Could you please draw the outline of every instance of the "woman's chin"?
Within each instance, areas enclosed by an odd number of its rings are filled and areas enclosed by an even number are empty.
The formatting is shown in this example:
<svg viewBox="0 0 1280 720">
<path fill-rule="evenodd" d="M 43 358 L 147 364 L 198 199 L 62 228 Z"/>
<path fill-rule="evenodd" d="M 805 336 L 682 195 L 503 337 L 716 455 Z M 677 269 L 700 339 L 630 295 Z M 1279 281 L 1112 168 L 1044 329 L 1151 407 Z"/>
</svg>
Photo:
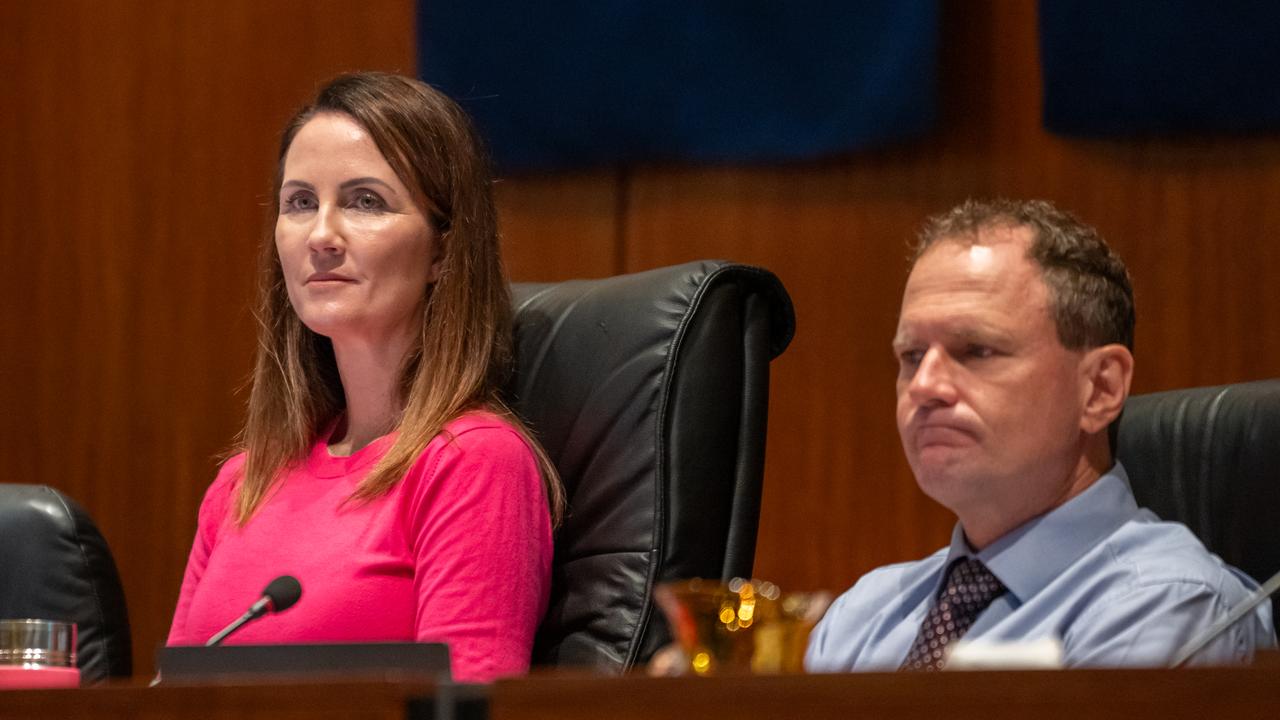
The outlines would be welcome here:
<svg viewBox="0 0 1280 720">
<path fill-rule="evenodd" d="M 308 329 L 317 334 L 332 339 L 340 339 L 347 336 L 355 336 L 358 330 L 363 324 L 359 317 L 344 313 L 310 313 L 299 317 Z"/>
</svg>

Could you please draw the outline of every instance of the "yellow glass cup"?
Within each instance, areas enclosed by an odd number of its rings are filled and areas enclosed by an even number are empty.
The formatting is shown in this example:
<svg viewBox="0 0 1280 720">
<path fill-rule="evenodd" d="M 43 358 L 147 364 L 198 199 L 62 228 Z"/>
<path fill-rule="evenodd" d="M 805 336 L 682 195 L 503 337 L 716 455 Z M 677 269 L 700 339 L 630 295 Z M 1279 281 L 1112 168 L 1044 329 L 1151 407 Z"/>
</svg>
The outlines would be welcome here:
<svg viewBox="0 0 1280 720">
<path fill-rule="evenodd" d="M 766 581 L 735 578 L 728 583 L 699 579 L 665 583 L 657 587 L 654 596 L 667 617 L 674 636 L 683 653 L 688 672 L 699 675 L 742 673 L 777 673 L 802 672 L 804 655 L 810 632 L 831 601 L 829 593 L 782 593 L 776 585 Z"/>
</svg>

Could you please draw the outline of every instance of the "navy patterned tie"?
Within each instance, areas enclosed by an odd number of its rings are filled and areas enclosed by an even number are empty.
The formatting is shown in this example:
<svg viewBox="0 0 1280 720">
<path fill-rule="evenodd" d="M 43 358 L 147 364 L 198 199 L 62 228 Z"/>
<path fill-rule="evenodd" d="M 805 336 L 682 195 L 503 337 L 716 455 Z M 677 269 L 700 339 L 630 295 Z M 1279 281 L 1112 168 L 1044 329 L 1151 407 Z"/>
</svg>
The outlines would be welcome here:
<svg viewBox="0 0 1280 720">
<path fill-rule="evenodd" d="M 943 667 L 948 645 L 965 634 L 974 621 L 995 599 L 1007 591 L 1005 587 L 977 558 L 966 557 L 955 561 L 949 568 L 946 581 L 929 611 L 901 667 L 905 670 L 937 671 Z"/>
</svg>

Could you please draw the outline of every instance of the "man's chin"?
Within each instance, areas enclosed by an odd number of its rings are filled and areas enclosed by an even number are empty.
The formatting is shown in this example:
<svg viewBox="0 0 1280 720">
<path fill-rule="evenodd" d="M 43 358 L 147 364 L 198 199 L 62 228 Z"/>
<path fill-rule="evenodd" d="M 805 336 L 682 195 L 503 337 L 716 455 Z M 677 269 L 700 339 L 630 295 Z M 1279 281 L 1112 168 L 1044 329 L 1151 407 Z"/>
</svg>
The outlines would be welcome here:
<svg viewBox="0 0 1280 720">
<path fill-rule="evenodd" d="M 918 476 L 924 473 L 948 473 L 967 464 L 972 458 L 973 445 L 933 443 L 916 450 L 914 461 L 911 464 Z"/>
<path fill-rule="evenodd" d="M 972 467 L 960 453 L 932 452 L 921 453 L 911 465 L 918 485 L 925 494 L 947 507 L 951 507 L 955 498 L 973 493 L 972 486 L 982 474 Z"/>
</svg>

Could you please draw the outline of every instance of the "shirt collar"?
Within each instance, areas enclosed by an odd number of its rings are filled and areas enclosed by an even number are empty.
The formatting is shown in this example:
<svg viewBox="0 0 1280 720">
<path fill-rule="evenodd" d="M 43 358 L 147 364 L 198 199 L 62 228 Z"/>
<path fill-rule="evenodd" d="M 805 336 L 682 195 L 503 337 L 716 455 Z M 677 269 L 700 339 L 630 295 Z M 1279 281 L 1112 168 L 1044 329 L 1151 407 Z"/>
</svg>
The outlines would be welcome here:
<svg viewBox="0 0 1280 720">
<path fill-rule="evenodd" d="M 953 530 L 952 539 L 944 569 L 958 558 L 972 556 L 980 560 L 1001 580 L 1020 604 L 1034 596 L 1075 561 L 1139 512 L 1124 467 L 1118 462 L 1081 494 L 1045 514 L 1028 521 L 977 553 L 970 550 L 959 522 Z"/>
</svg>

